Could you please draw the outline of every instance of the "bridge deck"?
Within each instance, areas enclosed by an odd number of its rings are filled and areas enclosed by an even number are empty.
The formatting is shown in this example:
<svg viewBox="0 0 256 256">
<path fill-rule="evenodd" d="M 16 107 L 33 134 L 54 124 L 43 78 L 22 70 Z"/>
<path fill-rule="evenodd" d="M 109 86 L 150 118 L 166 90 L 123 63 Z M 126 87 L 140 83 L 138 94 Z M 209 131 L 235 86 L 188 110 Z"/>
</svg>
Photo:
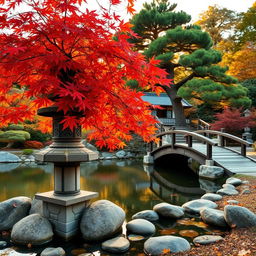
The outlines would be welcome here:
<svg viewBox="0 0 256 256">
<path fill-rule="evenodd" d="M 243 157 L 239 152 L 235 152 L 230 149 L 217 146 L 213 146 L 212 149 L 212 158 L 217 164 L 221 166 L 228 171 L 233 173 L 242 174 L 249 174 L 256 173 L 256 162 L 249 158 Z M 204 154 L 206 154 L 206 147 L 204 144 L 200 143 L 193 143 L 193 148 L 198 151 Z M 185 145 L 187 144 L 179 143 L 181 145 Z"/>
</svg>

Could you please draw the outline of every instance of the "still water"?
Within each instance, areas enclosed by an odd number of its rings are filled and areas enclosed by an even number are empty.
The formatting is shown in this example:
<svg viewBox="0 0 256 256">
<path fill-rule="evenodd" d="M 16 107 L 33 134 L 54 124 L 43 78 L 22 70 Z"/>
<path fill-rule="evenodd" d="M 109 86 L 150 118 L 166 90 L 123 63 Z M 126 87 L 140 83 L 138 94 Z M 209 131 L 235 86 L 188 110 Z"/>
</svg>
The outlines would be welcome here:
<svg viewBox="0 0 256 256">
<path fill-rule="evenodd" d="M 205 193 L 205 190 L 213 192 L 222 186 L 222 185 L 200 179 L 188 168 L 169 167 L 155 168 L 142 165 L 142 160 L 107 160 L 99 162 L 97 161 L 81 164 L 81 190 L 98 191 L 99 197 L 94 200 L 106 199 L 111 201 L 123 208 L 126 213 L 126 222 L 130 221 L 133 214 L 143 210 L 152 209 L 154 205 L 163 201 L 177 205 L 181 205 L 187 201 L 199 198 Z M 18 166 L 14 169 L 7 164 L 0 166 L 0 202 L 9 198 L 24 195 L 32 198 L 37 193 L 53 190 L 53 184 L 52 165 L 22 165 Z M 176 222 L 169 219 L 161 219 L 155 223 L 157 230 L 156 235 L 175 235 L 182 236 L 191 242 L 194 236 L 201 234 L 214 234 L 223 232 L 206 225 L 200 221 L 200 219 L 194 216 L 186 216 L 187 218 Z M 49 245 L 55 247 L 60 246 L 64 248 L 68 255 L 77 255 L 88 252 L 94 252 L 94 255 L 110 255 L 100 251 L 100 244 L 84 244 L 84 241 L 78 239 L 65 243 L 56 239 Z M 144 240 L 140 242 L 131 242 L 131 250 L 124 255 L 138 255 L 143 252 L 143 246 Z M 40 252 L 44 248 L 23 248 L 21 247 L 16 249 L 20 252 Z M 2 238 L 0 234 L 0 240 L 4 239 L 8 241 L 8 236 Z"/>
</svg>

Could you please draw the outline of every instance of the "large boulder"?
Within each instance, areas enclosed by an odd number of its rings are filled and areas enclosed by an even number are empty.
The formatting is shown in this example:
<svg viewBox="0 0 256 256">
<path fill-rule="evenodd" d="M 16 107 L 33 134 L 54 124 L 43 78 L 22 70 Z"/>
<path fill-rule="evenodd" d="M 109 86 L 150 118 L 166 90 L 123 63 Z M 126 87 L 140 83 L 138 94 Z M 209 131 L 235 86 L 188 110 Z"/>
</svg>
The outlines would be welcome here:
<svg viewBox="0 0 256 256">
<path fill-rule="evenodd" d="M 151 210 L 143 210 L 145 211 L 141 211 L 137 213 L 132 216 L 132 219 L 144 219 L 150 221 L 157 221 L 159 218 L 158 214 L 155 211 Z"/>
<path fill-rule="evenodd" d="M 123 223 L 125 219 L 125 212 L 118 206 L 111 202 L 107 200 L 99 200 L 86 207 L 82 216 L 80 226 L 81 231 L 84 239 L 90 241 L 102 240 L 110 237 L 121 229 Z"/>
<path fill-rule="evenodd" d="M 166 203 L 159 203 L 153 207 L 153 210 L 156 212 L 160 215 L 164 217 L 171 218 L 176 218 L 174 219 L 180 218 L 184 216 L 184 209 L 182 207 Z"/>
<path fill-rule="evenodd" d="M 199 177 L 204 178 L 210 179 L 214 180 L 219 178 L 223 176 L 224 172 L 224 169 L 220 167 L 215 166 L 201 165 L 199 168 Z"/>
<path fill-rule="evenodd" d="M 13 243 L 18 244 L 26 245 L 28 244 L 35 245 L 39 245 L 44 244 L 52 240 L 53 234 L 52 227 L 49 221 L 45 218 L 38 214 L 32 214 L 22 219 L 14 225 L 11 234 L 11 239 Z"/>
<path fill-rule="evenodd" d="M 200 211 L 200 213 L 201 217 L 204 222 L 208 224 L 213 225 L 220 227 L 227 227 L 227 224 L 224 217 L 224 211 L 209 208 L 205 208 Z"/>
<path fill-rule="evenodd" d="M 148 239 L 144 244 L 144 251 L 149 255 L 153 256 L 157 256 L 162 255 L 165 250 L 172 252 L 170 253 L 175 253 L 187 251 L 191 249 L 189 242 L 183 238 L 174 236 L 160 236 L 156 237 L 153 237 Z"/>
<path fill-rule="evenodd" d="M 197 214 L 201 212 L 199 211 L 202 210 L 204 208 L 210 208 L 214 209 L 218 207 L 219 206 L 215 203 L 209 200 L 203 199 L 198 199 L 187 202 L 181 206 L 185 209 L 185 211 L 193 214 Z"/>
<path fill-rule="evenodd" d="M 126 224 L 126 228 L 129 233 L 141 235 L 151 235 L 155 233 L 155 225 L 150 222 L 144 219 L 134 219 Z"/>
<path fill-rule="evenodd" d="M 255 214 L 248 209 L 244 207 L 233 205 L 228 205 L 224 207 L 224 217 L 229 226 L 233 228 L 236 227 L 240 228 L 244 228 L 249 227 L 256 226 L 256 214 Z"/>
<path fill-rule="evenodd" d="M 39 214 L 42 216 L 43 216 L 43 204 L 42 200 L 39 200 L 34 198 L 32 201 L 31 206 L 29 213 L 30 214 L 38 213 Z"/>
<path fill-rule="evenodd" d="M 123 253 L 129 250 L 130 244 L 129 240 L 123 237 L 118 237 L 111 239 L 104 242 L 103 242 L 101 246 L 103 250 L 107 251 L 111 253 Z"/>
<path fill-rule="evenodd" d="M 200 188 L 206 191 L 207 192 L 215 192 L 221 188 L 221 186 L 215 182 L 213 181 L 200 178 L 199 177 Z"/>
<path fill-rule="evenodd" d="M 21 197 L 15 197 L 7 200 L 0 203 L 0 231 L 7 230 L 11 229 L 15 223 L 16 223 L 23 218 L 28 215 L 31 205 L 31 199 L 27 197 L 19 196 Z"/>
<path fill-rule="evenodd" d="M 17 156 L 11 153 L 4 151 L 0 151 L 0 164 L 1 162 L 4 163 L 12 163 L 21 162 L 21 159 Z"/>
</svg>

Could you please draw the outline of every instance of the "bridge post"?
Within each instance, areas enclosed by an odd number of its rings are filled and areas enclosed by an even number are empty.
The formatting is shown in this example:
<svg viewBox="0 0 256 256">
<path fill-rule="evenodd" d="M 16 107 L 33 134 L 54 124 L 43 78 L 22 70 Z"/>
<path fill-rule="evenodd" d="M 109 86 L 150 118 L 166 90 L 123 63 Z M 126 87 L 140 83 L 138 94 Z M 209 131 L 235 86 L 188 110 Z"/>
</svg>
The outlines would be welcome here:
<svg viewBox="0 0 256 256">
<path fill-rule="evenodd" d="M 246 145 L 245 144 L 241 144 L 241 155 L 245 157 L 246 157 Z"/>
<path fill-rule="evenodd" d="M 207 149 L 206 152 L 207 150 L 207 160 L 212 160 L 212 144 L 211 146 L 208 142 L 206 145 Z"/>
<path fill-rule="evenodd" d="M 172 133 L 172 138 L 171 141 L 172 147 L 173 149 L 176 143 L 176 134 L 174 133 Z"/>
</svg>

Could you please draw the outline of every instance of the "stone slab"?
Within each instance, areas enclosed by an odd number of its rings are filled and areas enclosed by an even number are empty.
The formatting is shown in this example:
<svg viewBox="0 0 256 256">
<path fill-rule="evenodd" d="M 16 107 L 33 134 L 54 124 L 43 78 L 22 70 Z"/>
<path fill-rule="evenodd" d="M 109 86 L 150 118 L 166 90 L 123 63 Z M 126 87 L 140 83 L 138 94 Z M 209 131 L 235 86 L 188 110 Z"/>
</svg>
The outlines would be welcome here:
<svg viewBox="0 0 256 256">
<path fill-rule="evenodd" d="M 98 192 L 85 191 L 81 190 L 80 193 L 80 194 L 72 196 L 64 196 L 56 195 L 55 196 L 54 191 L 50 191 L 42 193 L 36 194 L 35 197 L 36 199 L 55 204 L 63 206 L 68 206 L 79 203 L 81 202 L 90 200 L 90 199 L 98 197 Z"/>
</svg>

